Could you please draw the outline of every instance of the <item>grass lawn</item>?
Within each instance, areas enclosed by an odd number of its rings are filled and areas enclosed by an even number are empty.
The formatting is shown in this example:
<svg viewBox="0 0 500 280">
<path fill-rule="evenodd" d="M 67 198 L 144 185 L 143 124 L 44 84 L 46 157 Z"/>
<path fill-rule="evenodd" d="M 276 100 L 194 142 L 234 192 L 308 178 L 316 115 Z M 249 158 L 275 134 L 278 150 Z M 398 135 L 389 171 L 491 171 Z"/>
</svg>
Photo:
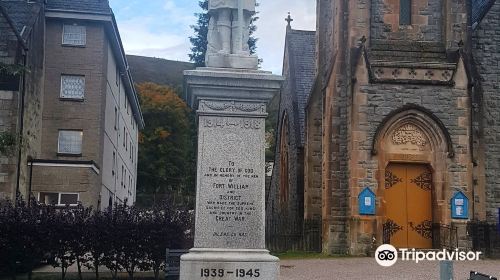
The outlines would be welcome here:
<svg viewBox="0 0 500 280">
<path fill-rule="evenodd" d="M 347 256 L 337 256 L 339 255 L 334 256 L 321 253 L 307 252 L 300 252 L 293 251 L 289 252 L 272 254 L 278 257 L 282 260 L 287 260 L 308 259 L 323 259 L 336 258 L 349 257 Z"/>
</svg>

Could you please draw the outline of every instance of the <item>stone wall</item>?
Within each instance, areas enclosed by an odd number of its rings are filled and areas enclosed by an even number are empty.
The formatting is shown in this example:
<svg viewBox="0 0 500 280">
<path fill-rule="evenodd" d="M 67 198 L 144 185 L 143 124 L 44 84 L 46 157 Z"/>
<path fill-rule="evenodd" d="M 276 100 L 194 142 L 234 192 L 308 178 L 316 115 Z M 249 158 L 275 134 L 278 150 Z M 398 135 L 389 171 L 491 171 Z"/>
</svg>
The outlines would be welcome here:
<svg viewBox="0 0 500 280">
<path fill-rule="evenodd" d="M 8 91 L 0 91 L 0 133 L 8 133 L 15 137 L 17 129 L 17 119 L 18 97 L 18 92 Z M 6 154 L 0 156 L 0 199 L 5 198 L 14 198 L 16 177 L 16 149 L 16 145 Z"/>
<path fill-rule="evenodd" d="M 500 65 L 498 61 L 500 60 L 500 3 L 497 1 L 474 33 L 473 44 L 473 53 L 477 67 L 481 76 L 481 83 L 483 90 L 483 123 L 484 133 L 483 137 L 485 153 L 486 157 L 485 161 L 486 183 L 486 217 L 489 222 L 498 222 L 498 208 L 500 208 L 500 136 Z"/>
<path fill-rule="evenodd" d="M 18 99 L 19 95 L 18 88 L 18 81 L 13 81 L 0 85 L 0 133 L 6 133 L 16 137 L 18 126 Z M 11 148 L 8 153 L 0 156 L 0 199 L 5 198 L 14 198 L 16 178 L 16 167 L 17 160 L 15 155 L 16 147 Z M 6 18 L 0 12 L 0 62 L 6 64 L 12 64 L 17 63 L 20 51 L 17 38 Z M 3 78 L 6 77 L 2 75 L 2 82 L 5 82 Z"/>
<path fill-rule="evenodd" d="M 26 86 L 24 90 L 25 95 L 23 138 L 20 171 L 20 192 L 24 197 L 28 197 L 29 181 L 29 173 L 28 162 L 29 158 L 35 159 L 39 157 L 41 149 L 42 118 L 44 79 L 44 52 L 45 24 L 45 18 L 43 9 L 32 27 L 33 28 L 27 40 L 29 50 L 27 54 L 27 63 L 29 70 L 26 74 Z"/>
<path fill-rule="evenodd" d="M 373 39 L 394 40 L 441 41 L 443 37 L 442 30 L 442 16 L 443 4 L 442 0 L 426 0 L 412 1 L 412 26 L 406 26 L 400 25 L 400 0 L 377 0 L 372 2 L 372 15 L 371 34 Z"/>
<path fill-rule="evenodd" d="M 322 167 L 321 163 L 322 153 L 322 113 L 322 99 L 319 91 L 313 91 L 308 107 L 306 109 L 306 139 L 304 151 L 305 156 L 304 165 L 305 172 L 304 175 L 304 215 L 305 219 L 321 219 L 322 215 Z"/>
</svg>

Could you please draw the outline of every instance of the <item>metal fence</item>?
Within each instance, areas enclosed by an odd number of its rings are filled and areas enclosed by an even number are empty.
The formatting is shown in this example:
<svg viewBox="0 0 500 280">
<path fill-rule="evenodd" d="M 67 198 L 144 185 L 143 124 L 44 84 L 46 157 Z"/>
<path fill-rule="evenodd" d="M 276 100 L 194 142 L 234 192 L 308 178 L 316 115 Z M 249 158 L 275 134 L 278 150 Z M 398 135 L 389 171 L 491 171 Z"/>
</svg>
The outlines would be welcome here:
<svg viewBox="0 0 500 280">
<path fill-rule="evenodd" d="M 500 258 L 500 224 L 492 224 L 481 222 L 468 222 L 468 232 L 472 239 L 472 245 L 474 251 L 480 251 L 486 256 L 490 258 Z"/>
<path fill-rule="evenodd" d="M 450 225 L 435 223 L 432 228 L 433 234 L 433 248 L 452 250 L 458 248 L 458 234 L 457 227 Z"/>
<path fill-rule="evenodd" d="M 279 253 L 289 251 L 322 252 L 322 224 L 320 219 L 314 219 L 294 222 L 286 219 L 281 219 L 281 220 L 268 227 L 268 237 L 267 239 L 268 247 L 271 251 Z"/>
</svg>

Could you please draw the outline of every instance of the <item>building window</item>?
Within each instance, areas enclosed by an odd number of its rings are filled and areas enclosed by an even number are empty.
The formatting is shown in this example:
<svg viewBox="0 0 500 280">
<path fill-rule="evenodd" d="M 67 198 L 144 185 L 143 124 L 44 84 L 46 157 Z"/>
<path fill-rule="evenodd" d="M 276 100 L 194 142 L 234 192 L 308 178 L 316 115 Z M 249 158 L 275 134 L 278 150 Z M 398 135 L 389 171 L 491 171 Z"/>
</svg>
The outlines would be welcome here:
<svg viewBox="0 0 500 280">
<path fill-rule="evenodd" d="M 289 175 L 289 143 L 288 145 L 289 138 L 289 132 L 288 128 L 289 124 L 287 114 L 284 114 L 282 123 L 281 127 L 280 138 L 280 151 L 279 149 L 280 155 L 280 202 L 284 205 L 288 203 L 289 195 L 289 182 L 290 184 Z"/>
<path fill-rule="evenodd" d="M 117 64 L 116 69 L 116 81 L 115 81 L 117 86 L 119 86 L 120 76 L 120 70 Z"/>
<path fill-rule="evenodd" d="M 58 154 L 75 155 L 82 155 L 82 147 L 83 133 L 82 131 L 68 130 L 60 130 L 58 140 Z"/>
<path fill-rule="evenodd" d="M 412 8 L 411 10 L 412 1 L 410 0 L 401 0 L 400 3 L 400 25 L 411 25 L 411 18 Z"/>
<path fill-rule="evenodd" d="M 114 179 L 115 176 L 116 160 L 116 153 L 117 152 L 113 151 L 113 155 L 112 170 L 112 175 Z"/>
<path fill-rule="evenodd" d="M 75 25 L 64 25 L 63 28 L 62 44 L 64 45 L 77 46 L 85 46 L 86 44 L 86 28 L 85 26 Z"/>
<path fill-rule="evenodd" d="M 118 109 L 119 108 L 115 107 L 115 113 L 114 128 L 116 130 L 118 130 L 119 126 L 118 117 Z"/>
<path fill-rule="evenodd" d="M 127 171 L 125 168 L 124 177 L 124 179 L 125 181 L 123 186 L 125 190 L 126 189 L 126 185 L 127 181 L 126 183 L 127 177 Z"/>
<path fill-rule="evenodd" d="M 65 205 L 74 206 L 78 205 L 79 198 L 79 194 L 77 193 L 54 193 L 42 192 L 40 193 L 39 194 L 39 202 L 48 205 L 67 206 Z"/>
<path fill-rule="evenodd" d="M 85 76 L 67 75 L 61 75 L 61 86 L 60 99 L 64 99 L 83 100 L 85 91 Z"/>
</svg>

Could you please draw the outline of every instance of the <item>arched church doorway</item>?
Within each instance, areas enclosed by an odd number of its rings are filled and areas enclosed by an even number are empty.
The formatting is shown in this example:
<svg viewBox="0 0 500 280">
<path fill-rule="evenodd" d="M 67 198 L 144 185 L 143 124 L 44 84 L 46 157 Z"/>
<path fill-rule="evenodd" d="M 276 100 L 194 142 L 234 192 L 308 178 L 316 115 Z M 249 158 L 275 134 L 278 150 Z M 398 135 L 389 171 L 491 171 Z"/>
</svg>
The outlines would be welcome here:
<svg viewBox="0 0 500 280">
<path fill-rule="evenodd" d="M 391 163 L 386 167 L 385 178 L 385 196 L 386 214 L 384 226 L 384 233 L 390 244 L 398 248 L 407 248 L 432 249 L 432 226 L 433 222 L 432 199 L 433 188 L 432 177 L 432 172 L 429 166 L 424 164 L 402 163 Z"/>
</svg>

